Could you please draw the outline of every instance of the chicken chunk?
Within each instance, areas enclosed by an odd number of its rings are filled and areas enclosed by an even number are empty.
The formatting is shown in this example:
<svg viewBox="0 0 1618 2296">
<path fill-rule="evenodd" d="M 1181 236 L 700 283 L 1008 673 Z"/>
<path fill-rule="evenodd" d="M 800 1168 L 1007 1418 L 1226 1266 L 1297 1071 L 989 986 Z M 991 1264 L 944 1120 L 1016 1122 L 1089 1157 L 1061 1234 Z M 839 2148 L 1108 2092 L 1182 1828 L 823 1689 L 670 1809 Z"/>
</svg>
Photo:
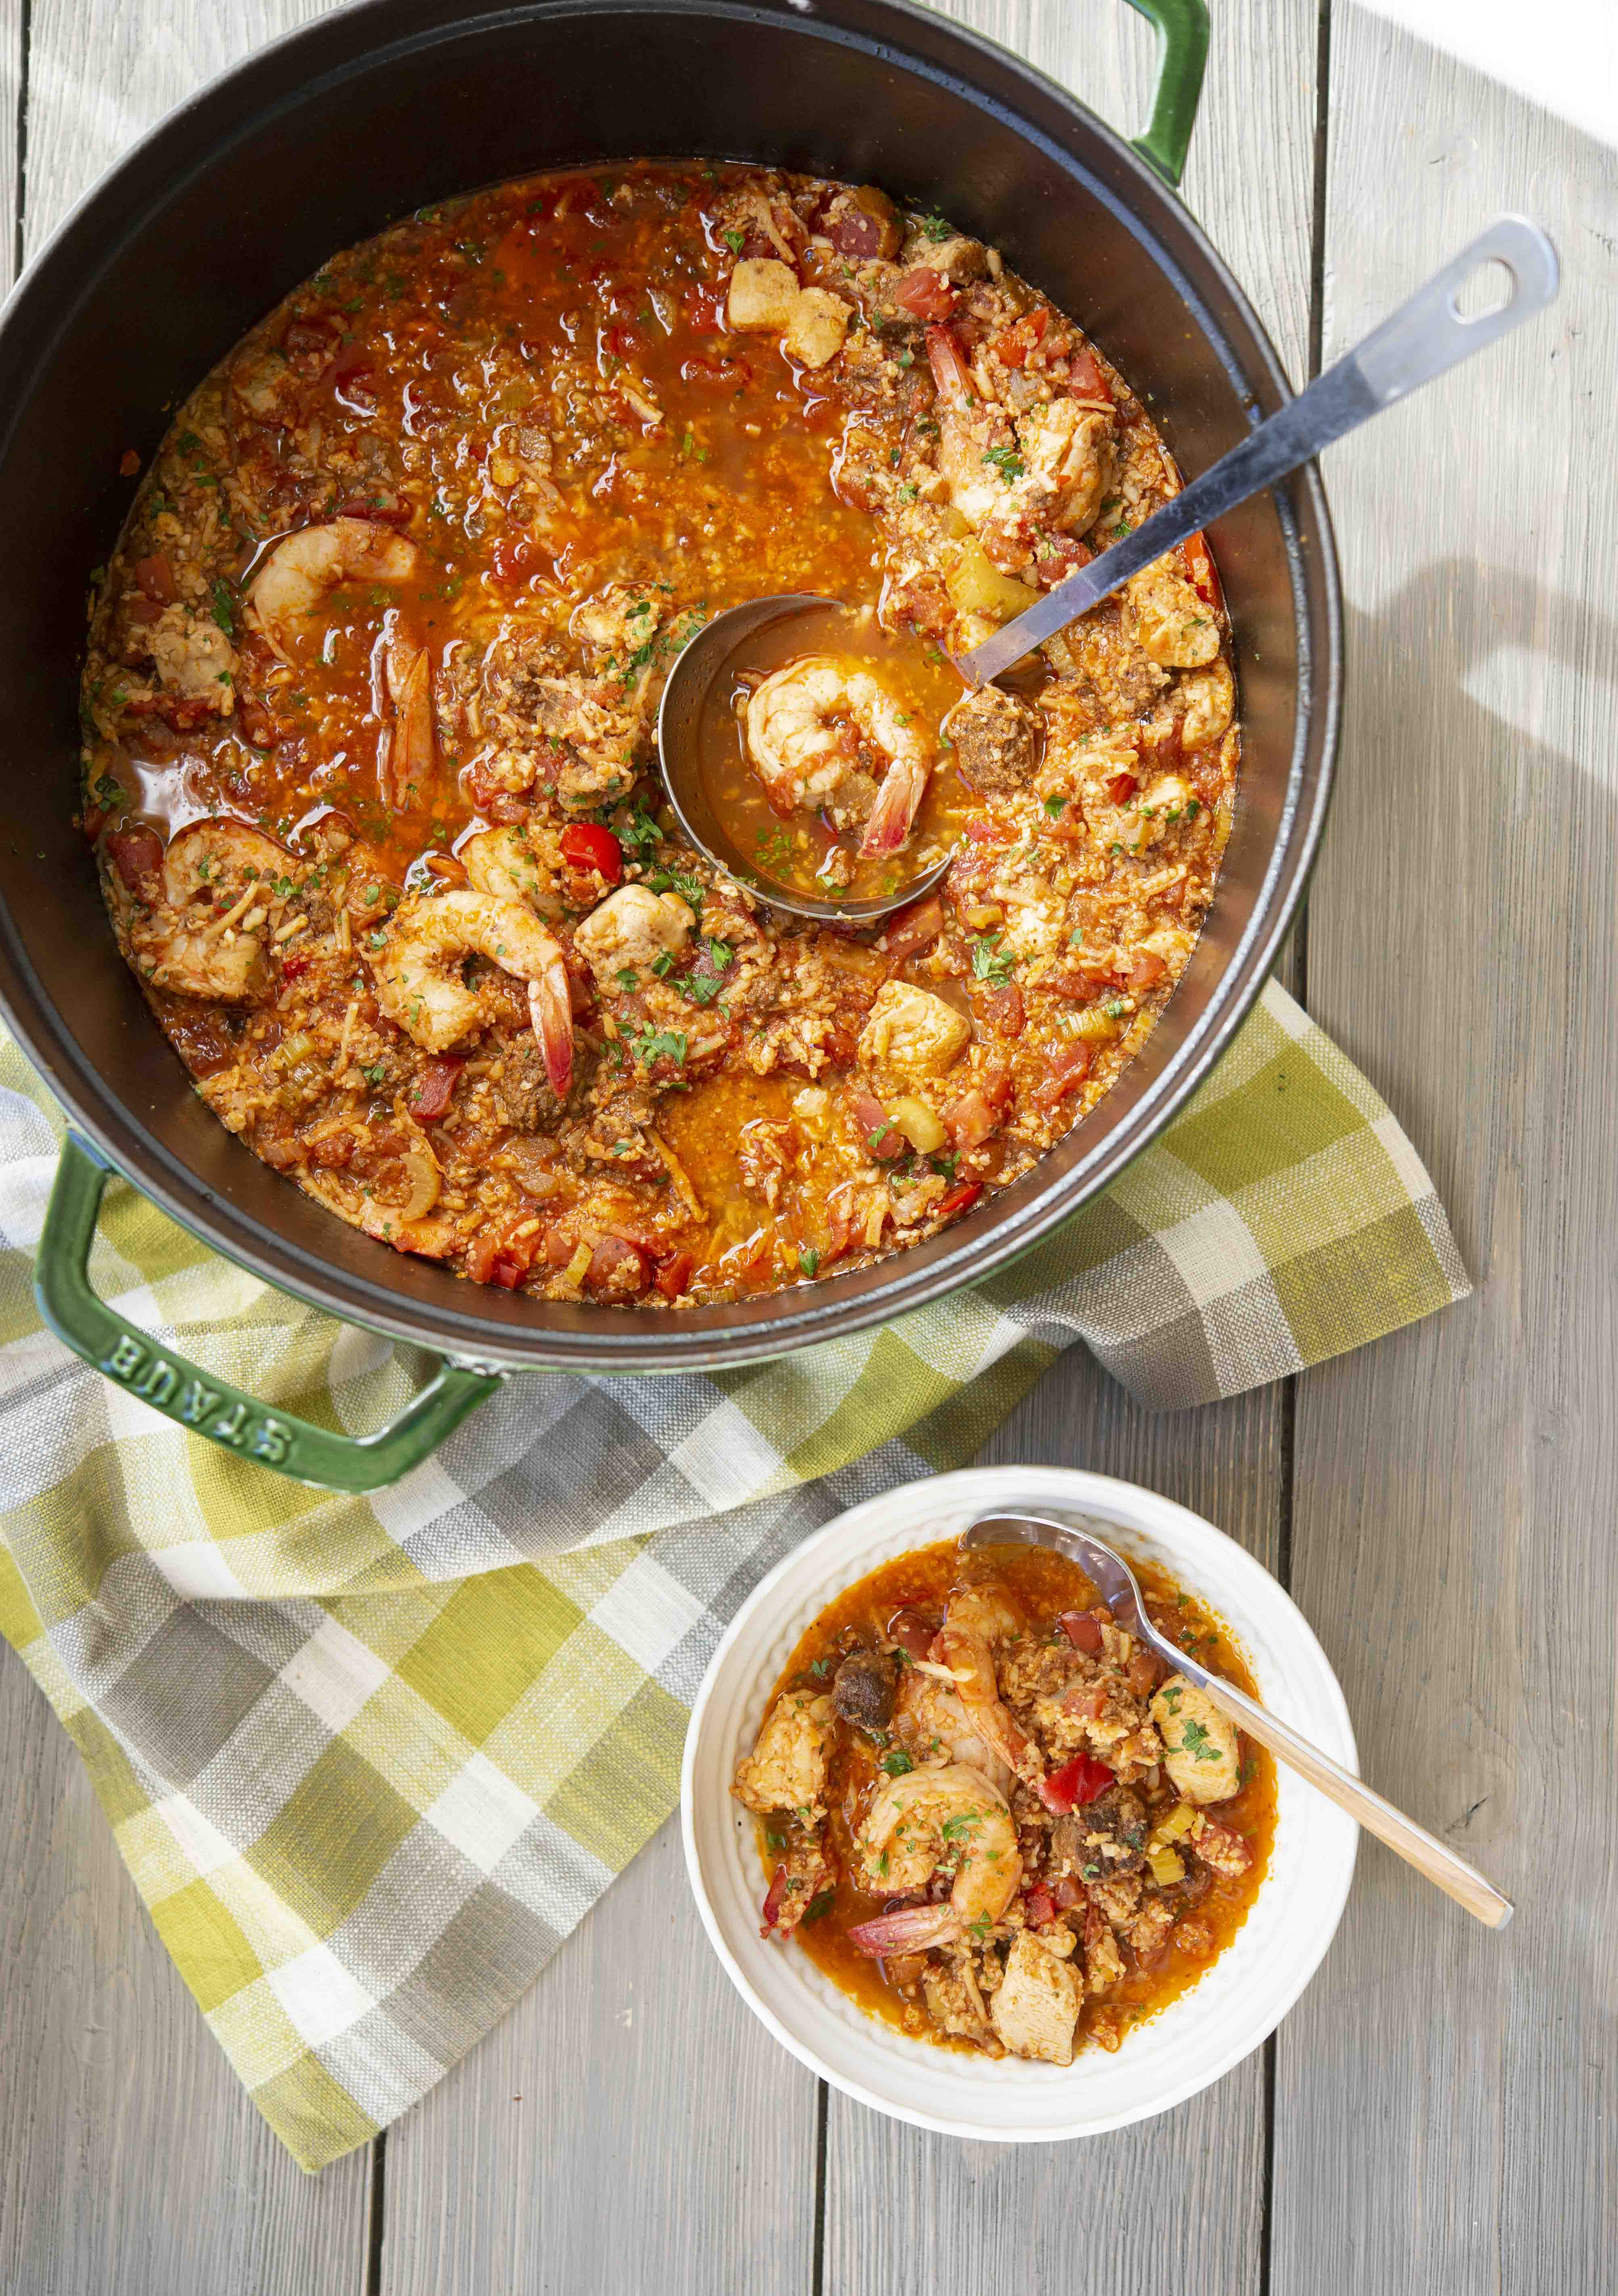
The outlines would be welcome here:
<svg viewBox="0 0 1618 2296">
<path fill-rule="evenodd" d="M 971 1034 L 968 1020 L 940 996 L 908 983 L 889 980 L 881 988 L 858 1040 L 859 1057 L 873 1066 L 885 1067 L 904 1077 L 919 1078 L 939 1074 L 949 1067 L 966 1044 Z"/>
<path fill-rule="evenodd" d="M 828 291 L 816 288 L 802 290 L 798 295 L 783 330 L 783 348 L 803 367 L 816 371 L 828 365 L 842 349 L 852 316 L 850 306 Z"/>
<path fill-rule="evenodd" d="M 575 947 L 589 964 L 599 985 L 607 991 L 629 986 L 618 976 L 633 972 L 637 988 L 644 988 L 658 975 L 654 970 L 658 958 L 678 955 L 684 947 L 695 923 L 691 909 L 676 894 L 654 894 L 642 885 L 631 883 L 614 891 L 584 919 L 574 933 Z"/>
<path fill-rule="evenodd" d="M 958 768 L 973 788 L 983 793 L 1021 789 L 1037 767 L 1041 746 L 1041 721 L 1039 712 L 1021 698 L 992 685 L 978 689 L 953 707 L 940 725 L 940 734 L 954 744 Z"/>
<path fill-rule="evenodd" d="M 795 273 L 785 262 L 768 258 L 740 259 L 732 271 L 727 300 L 728 326 L 735 332 L 783 333 L 790 322 L 801 289 Z"/>
<path fill-rule="evenodd" d="M 1227 1800 L 1239 1790 L 1240 1758 L 1237 1731 L 1203 1691 L 1191 1684 L 1183 1675 L 1174 1674 L 1164 1682 L 1153 1699 L 1151 1711 L 1162 1736 L 1168 1775 L 1185 1800 L 1200 1805 Z"/>
<path fill-rule="evenodd" d="M 187 700 L 206 701 L 216 714 L 229 715 L 234 705 L 234 654 L 227 636 L 213 619 L 194 615 L 183 604 L 168 605 L 148 635 L 147 644 L 161 685 Z"/>
<path fill-rule="evenodd" d="M 790 1809 L 814 1814 L 822 1811 L 834 1717 L 832 1697 L 790 1690 L 777 1698 L 766 1718 L 752 1754 L 738 1763 L 732 1791 L 745 1807 L 760 1815 Z"/>
<path fill-rule="evenodd" d="M 1228 730 L 1235 711 L 1235 689 L 1231 668 L 1221 658 L 1186 675 L 1179 683 L 1179 696 L 1184 706 L 1180 737 L 1185 749 L 1193 750 L 1211 745 Z"/>
<path fill-rule="evenodd" d="M 1150 660 L 1162 668 L 1193 668 L 1211 663 L 1220 654 L 1220 636 L 1216 619 L 1190 581 L 1169 561 L 1159 561 L 1129 580 L 1127 590 L 1136 637 Z"/>
<path fill-rule="evenodd" d="M 1080 1984 L 1072 1968 L 1026 1930 L 1014 1939 L 1002 1982 L 990 2002 L 990 2019 L 998 2034 L 1011 2054 L 1064 2066 L 1072 2063 L 1073 2038 L 1080 2008 Z"/>
</svg>

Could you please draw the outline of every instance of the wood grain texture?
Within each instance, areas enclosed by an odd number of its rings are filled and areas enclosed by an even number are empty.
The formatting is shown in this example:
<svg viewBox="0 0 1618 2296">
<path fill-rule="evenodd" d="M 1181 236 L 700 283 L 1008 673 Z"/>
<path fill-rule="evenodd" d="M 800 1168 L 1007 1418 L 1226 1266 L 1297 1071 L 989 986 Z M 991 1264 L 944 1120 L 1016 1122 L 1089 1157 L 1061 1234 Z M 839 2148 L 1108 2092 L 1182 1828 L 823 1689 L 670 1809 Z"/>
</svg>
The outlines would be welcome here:
<svg viewBox="0 0 1618 2296">
<path fill-rule="evenodd" d="M 1326 353 L 1343 347 L 1502 207 L 1533 213 L 1558 242 L 1566 276 L 1559 310 L 1334 451 L 1326 462 L 1350 605 L 1351 690 L 1336 807 L 1310 908 L 1310 1007 L 1390 1098 L 1435 1177 L 1479 1292 L 1465 1307 L 1305 1377 L 1299 1402 L 1293 1586 L 1343 1678 L 1367 1776 L 1478 1863 L 1519 1905 L 1510 1930 L 1486 1936 L 1369 1844 L 1337 1947 L 1278 2038 L 1274 2296 L 1314 2296 L 1326 2253 L 1343 2296 L 1416 2288 L 1582 2292 L 1613 2285 L 1618 1937 L 1609 1914 L 1615 1858 L 1612 1686 L 1618 1585 L 1614 1235 L 1618 1230 L 1618 1086 L 1612 1055 L 1618 882 L 1613 375 L 1618 362 L 1618 164 L 1614 152 L 1346 0 L 1334 9 Z"/>
<path fill-rule="evenodd" d="M 0 2283 L 12 2296 L 358 2296 L 364 2282 L 371 2164 L 363 2152 L 316 2180 L 303 2176 L 265 2126 L 212 2038 L 145 1915 L 75 1752 L 18 1659 L 0 1652 Z M 76 5 L 35 0 L 28 61 L 23 240 L 30 251 L 94 177 L 165 109 L 235 54 L 297 20 L 297 9 Z M 21 5 L 8 0 L 0 10 L 0 264 L 9 284 L 17 232 Z"/>
<path fill-rule="evenodd" d="M 686 1882 L 677 1825 L 669 1824 L 597 1906 L 539 1983 L 389 2137 L 381 2286 L 386 2296 L 710 2296 L 719 2290 L 808 2296 L 812 2275 L 817 2084 L 755 2021 L 723 1974 L 702 1931 Z"/>
<path fill-rule="evenodd" d="M 300 2172 L 267 2128 L 212 2038 L 145 1915 L 76 1753 L 16 1656 L 0 1645 L 0 2289 L 13 2296 L 361 2296 L 368 2189 L 368 2156 L 361 2152 L 316 2180 Z"/>
</svg>

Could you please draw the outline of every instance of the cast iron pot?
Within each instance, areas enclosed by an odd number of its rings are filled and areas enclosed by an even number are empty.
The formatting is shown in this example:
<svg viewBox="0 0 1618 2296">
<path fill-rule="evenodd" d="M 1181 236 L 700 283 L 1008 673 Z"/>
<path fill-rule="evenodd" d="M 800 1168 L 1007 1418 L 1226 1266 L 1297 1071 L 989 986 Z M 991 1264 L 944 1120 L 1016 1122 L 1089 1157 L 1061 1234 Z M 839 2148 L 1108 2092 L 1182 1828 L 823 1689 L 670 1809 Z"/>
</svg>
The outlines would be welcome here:
<svg viewBox="0 0 1618 2296">
<path fill-rule="evenodd" d="M 380 1487 L 418 1461 L 511 1370 L 696 1371 L 760 1359 L 894 1317 L 1002 1267 L 1110 1183 L 1170 1121 L 1231 1040 L 1264 981 L 1303 888 L 1326 806 L 1337 723 L 1343 643 L 1333 540 L 1317 473 L 1233 514 L 1213 536 L 1236 634 L 1245 734 L 1240 804 L 1213 906 L 1190 964 L 1147 1046 L 1105 1102 L 1022 1180 L 919 1249 L 788 1293 L 672 1314 L 557 1304 L 475 1286 L 360 1236 L 255 1160 L 199 1102 L 116 951 L 75 811 L 75 707 L 87 571 L 106 557 L 131 496 L 119 458 L 156 449 L 171 408 L 261 314 L 333 251 L 444 195 L 545 168 L 651 155 L 717 154 L 867 181 L 962 221 L 1083 323 L 1149 401 L 1184 469 L 1202 469 L 1289 395 L 1277 358 L 1238 286 L 1172 193 L 1195 105 L 1208 32 L 1203 0 L 1133 0 L 1159 26 L 1164 64 L 1151 128 L 1136 148 L 1010 53 L 899 0 L 374 0 L 314 23 L 224 77 L 156 128 L 82 202 L 24 278 L 0 327 L 0 491 L 10 537 L 0 578 L 0 660 L 10 738 L 0 824 L 0 999 L 18 1039 L 70 1111 L 72 1128 L 40 1246 L 37 1292 L 46 1321 L 81 1356 L 180 1424 L 305 1480 L 348 1489 Z M 85 1274 L 102 1189 L 115 1169 L 222 1254 L 331 1314 L 436 1350 L 445 1360 L 400 1421 L 360 1442 L 272 1412 L 154 1346 L 94 1297 Z"/>
</svg>

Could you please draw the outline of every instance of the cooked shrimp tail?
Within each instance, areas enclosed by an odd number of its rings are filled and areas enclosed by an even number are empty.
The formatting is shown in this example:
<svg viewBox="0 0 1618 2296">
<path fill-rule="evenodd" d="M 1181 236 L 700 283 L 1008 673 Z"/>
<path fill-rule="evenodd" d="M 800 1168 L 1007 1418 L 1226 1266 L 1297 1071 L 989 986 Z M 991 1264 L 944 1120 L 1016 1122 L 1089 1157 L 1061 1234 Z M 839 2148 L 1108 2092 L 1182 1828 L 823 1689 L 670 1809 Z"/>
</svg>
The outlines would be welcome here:
<svg viewBox="0 0 1618 2296">
<path fill-rule="evenodd" d="M 541 974 L 530 981 L 529 1000 L 531 1026 L 544 1054 L 548 1079 L 558 1099 L 565 1099 L 571 1082 L 573 1062 L 573 1038 L 570 993 L 566 971 L 559 947 Z"/>
<path fill-rule="evenodd" d="M 946 1942 L 961 1933 L 961 1920 L 949 1903 L 904 1907 L 850 1928 L 846 1932 L 849 1943 L 863 1955 L 877 1957 L 922 1951 Z"/>
<path fill-rule="evenodd" d="M 865 830 L 860 849 L 866 857 L 885 857 L 901 849 L 908 839 L 927 785 L 930 768 L 925 758 L 909 757 L 894 760 L 882 782 Z"/>
</svg>

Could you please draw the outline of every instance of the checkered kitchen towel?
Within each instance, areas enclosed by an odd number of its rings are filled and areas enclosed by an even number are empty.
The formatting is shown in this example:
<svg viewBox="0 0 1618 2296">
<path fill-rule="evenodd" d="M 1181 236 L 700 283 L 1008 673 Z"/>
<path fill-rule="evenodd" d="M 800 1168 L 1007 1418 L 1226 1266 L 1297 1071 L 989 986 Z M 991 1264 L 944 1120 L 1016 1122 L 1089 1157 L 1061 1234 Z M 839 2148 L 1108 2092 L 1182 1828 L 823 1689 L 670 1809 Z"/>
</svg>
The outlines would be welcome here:
<svg viewBox="0 0 1618 2296">
<path fill-rule="evenodd" d="M 886 1487 L 965 1463 L 1064 1346 L 1079 1337 L 1145 1402 L 1171 1407 L 1225 1396 L 1350 1349 L 1464 1296 L 1469 1287 L 1429 1177 L 1387 1108 L 1286 995 L 1272 985 L 1224 1062 L 1165 1138 L 1060 1234 L 982 1288 L 863 1334 L 712 1379 L 519 1378 L 396 1488 L 363 1500 L 307 1491 L 176 1430 L 79 1365 L 37 1324 L 29 1277 L 62 1119 L 13 1046 L 0 1046 L 0 1630 L 21 1653 L 80 1751 L 152 1918 L 216 2035 L 271 2126 L 306 2168 L 329 2163 L 404 2112 L 494 2023 L 675 1805 L 686 1711 L 722 1628 L 760 1576 L 814 1526 Z M 408 1352 L 330 1323 L 214 1257 L 120 1182 L 108 1194 L 92 1278 L 122 1309 L 214 1373 L 322 1423 L 362 1431 L 397 1411 L 415 1382 Z"/>
</svg>

